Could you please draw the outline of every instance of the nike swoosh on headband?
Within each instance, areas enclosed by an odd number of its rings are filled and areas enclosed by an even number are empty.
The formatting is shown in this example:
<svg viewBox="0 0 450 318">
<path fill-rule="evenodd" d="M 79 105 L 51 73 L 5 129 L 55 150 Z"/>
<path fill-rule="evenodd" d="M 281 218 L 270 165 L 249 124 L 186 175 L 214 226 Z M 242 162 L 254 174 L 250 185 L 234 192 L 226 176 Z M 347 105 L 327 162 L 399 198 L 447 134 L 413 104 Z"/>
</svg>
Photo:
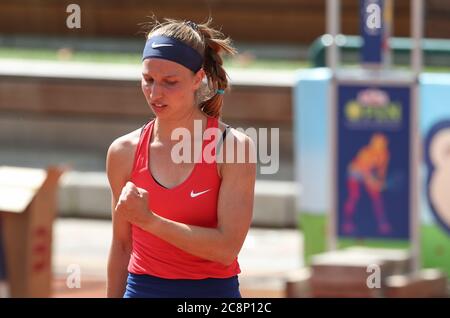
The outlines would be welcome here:
<svg viewBox="0 0 450 318">
<path fill-rule="evenodd" d="M 160 44 L 152 43 L 152 48 L 167 47 L 173 46 L 173 44 Z"/>
</svg>

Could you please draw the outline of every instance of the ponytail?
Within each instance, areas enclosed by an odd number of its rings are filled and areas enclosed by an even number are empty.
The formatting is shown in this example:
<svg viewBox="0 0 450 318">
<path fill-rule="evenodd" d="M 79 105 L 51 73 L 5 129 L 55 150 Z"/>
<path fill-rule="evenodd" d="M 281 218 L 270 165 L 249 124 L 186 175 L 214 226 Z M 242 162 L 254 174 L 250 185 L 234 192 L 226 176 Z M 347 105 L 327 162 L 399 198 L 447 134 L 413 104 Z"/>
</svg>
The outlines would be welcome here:
<svg viewBox="0 0 450 318">
<path fill-rule="evenodd" d="M 221 32 L 209 27 L 211 20 L 210 18 L 206 23 L 198 25 L 198 31 L 203 37 L 205 44 L 203 68 L 206 74 L 208 86 L 211 92 L 212 96 L 200 103 L 200 107 L 205 114 L 215 118 L 220 117 L 223 103 L 223 93 L 228 87 L 228 78 L 223 66 L 223 61 L 220 54 L 223 52 L 233 55 L 237 51 L 232 47 L 230 38 L 224 38 L 224 36 Z"/>
</svg>

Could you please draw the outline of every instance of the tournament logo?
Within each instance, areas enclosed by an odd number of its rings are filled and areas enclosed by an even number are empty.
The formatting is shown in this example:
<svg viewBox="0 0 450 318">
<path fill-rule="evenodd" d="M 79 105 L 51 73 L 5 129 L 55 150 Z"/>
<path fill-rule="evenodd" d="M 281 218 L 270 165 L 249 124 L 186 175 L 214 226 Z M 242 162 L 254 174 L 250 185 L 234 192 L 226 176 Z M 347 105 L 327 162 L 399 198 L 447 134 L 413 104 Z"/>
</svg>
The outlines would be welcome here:
<svg viewBox="0 0 450 318">
<path fill-rule="evenodd" d="M 359 126 L 359 125 L 376 127 L 377 126 L 384 126 L 382 127 L 390 126 L 393 128 L 400 128 L 402 121 L 402 108 L 401 104 L 392 101 L 387 93 L 379 89 L 372 89 L 371 88 L 360 91 L 355 100 L 349 100 L 345 106 L 345 116 L 347 124 L 353 126 Z"/>
</svg>

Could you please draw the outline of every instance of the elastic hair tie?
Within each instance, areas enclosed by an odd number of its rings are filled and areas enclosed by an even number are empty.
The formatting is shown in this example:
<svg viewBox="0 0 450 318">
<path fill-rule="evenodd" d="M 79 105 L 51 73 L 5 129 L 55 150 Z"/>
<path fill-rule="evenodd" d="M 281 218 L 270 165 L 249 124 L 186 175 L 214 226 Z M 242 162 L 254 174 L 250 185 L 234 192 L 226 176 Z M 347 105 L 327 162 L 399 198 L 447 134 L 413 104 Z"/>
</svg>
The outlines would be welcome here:
<svg viewBox="0 0 450 318">
<path fill-rule="evenodd" d="M 225 90 L 221 89 L 217 89 L 216 92 L 217 94 L 222 95 L 225 93 Z"/>
</svg>

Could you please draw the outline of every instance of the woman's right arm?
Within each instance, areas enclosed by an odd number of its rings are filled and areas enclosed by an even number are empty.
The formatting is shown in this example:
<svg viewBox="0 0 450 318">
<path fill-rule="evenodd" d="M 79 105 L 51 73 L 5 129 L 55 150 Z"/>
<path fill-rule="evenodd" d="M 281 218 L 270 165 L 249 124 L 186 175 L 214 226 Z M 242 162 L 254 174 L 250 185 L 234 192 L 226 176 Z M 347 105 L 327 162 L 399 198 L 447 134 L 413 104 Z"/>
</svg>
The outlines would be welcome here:
<svg viewBox="0 0 450 318">
<path fill-rule="evenodd" d="M 132 244 L 130 223 L 115 213 L 115 206 L 123 188 L 128 180 L 131 173 L 134 157 L 134 150 L 136 146 L 129 139 L 130 135 L 116 139 L 111 145 L 108 150 L 106 162 L 106 170 L 111 190 L 112 198 L 112 223 L 113 227 L 112 240 L 109 255 L 107 270 L 107 297 L 122 298 L 125 291 L 127 277 L 128 273 L 127 269 L 130 257 Z"/>
</svg>

